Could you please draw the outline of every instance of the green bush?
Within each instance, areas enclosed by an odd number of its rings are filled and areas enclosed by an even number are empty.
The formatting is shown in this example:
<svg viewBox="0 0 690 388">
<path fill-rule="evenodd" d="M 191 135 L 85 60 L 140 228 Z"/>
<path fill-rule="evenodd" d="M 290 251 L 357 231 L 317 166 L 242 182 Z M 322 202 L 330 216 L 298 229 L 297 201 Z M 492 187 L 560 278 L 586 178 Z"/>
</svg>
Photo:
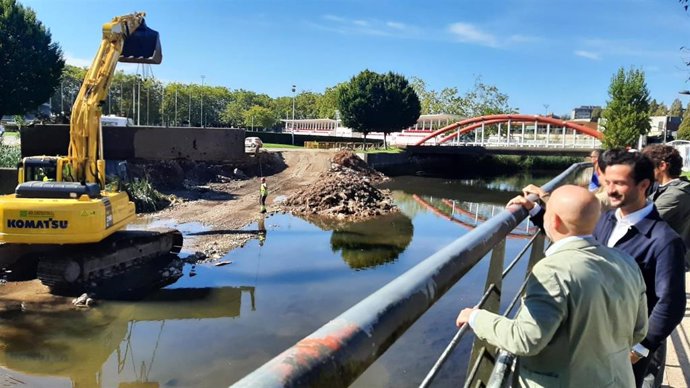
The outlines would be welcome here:
<svg viewBox="0 0 690 388">
<path fill-rule="evenodd" d="M 19 145 L 10 145 L 0 144 L 0 167 L 6 167 L 15 168 L 21 159 L 21 154 Z"/>
<path fill-rule="evenodd" d="M 170 205 L 171 201 L 169 196 L 164 195 L 155 189 L 148 179 L 142 179 L 136 178 L 130 182 L 123 182 L 116 179 L 108 184 L 108 189 L 113 190 L 118 190 L 118 189 L 126 191 L 131 201 L 135 203 L 136 213 L 145 213 L 158 211 Z"/>
</svg>

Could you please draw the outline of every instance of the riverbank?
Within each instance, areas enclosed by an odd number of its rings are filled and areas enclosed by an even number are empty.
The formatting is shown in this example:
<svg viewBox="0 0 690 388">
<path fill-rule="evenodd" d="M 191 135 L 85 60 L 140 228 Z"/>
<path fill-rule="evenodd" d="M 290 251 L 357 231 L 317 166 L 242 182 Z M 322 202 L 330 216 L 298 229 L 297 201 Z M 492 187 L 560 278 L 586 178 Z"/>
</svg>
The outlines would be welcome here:
<svg viewBox="0 0 690 388">
<path fill-rule="evenodd" d="M 180 199 L 171 206 L 159 212 L 140 216 L 140 221 L 145 224 L 161 220 L 169 220 L 176 224 L 194 223 L 201 225 L 191 238 L 185 238 L 183 250 L 189 252 L 201 252 L 210 259 L 217 259 L 232 249 L 242 246 L 251 238 L 258 238 L 258 231 L 242 230 L 248 225 L 265 217 L 260 211 L 259 198 L 260 176 L 227 182 L 208 183 L 200 187 L 193 187 L 189 190 L 177 190 L 172 193 Z M 320 174 L 328 170 L 335 151 L 298 149 L 290 150 L 271 151 L 272 158 L 281 161 L 285 167 L 279 171 L 268 170 L 264 172 L 269 192 L 266 209 L 269 214 L 286 212 L 283 201 L 303 188 L 313 185 L 319 178 Z"/>
</svg>

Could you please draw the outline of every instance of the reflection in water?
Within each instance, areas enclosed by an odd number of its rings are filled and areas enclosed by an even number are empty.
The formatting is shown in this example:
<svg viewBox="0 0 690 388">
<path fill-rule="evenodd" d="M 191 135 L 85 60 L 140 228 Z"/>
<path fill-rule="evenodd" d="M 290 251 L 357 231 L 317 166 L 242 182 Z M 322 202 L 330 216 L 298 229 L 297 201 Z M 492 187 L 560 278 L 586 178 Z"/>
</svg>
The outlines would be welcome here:
<svg viewBox="0 0 690 388">
<path fill-rule="evenodd" d="M 406 249 L 412 239 L 413 231 L 413 225 L 411 219 L 405 215 L 400 213 L 378 217 L 374 219 L 346 225 L 335 229 L 330 240 L 333 251 L 341 251 L 343 259 L 350 267 L 357 270 L 370 268 L 393 261 Z"/>
<path fill-rule="evenodd" d="M 264 245 L 266 239 L 267 231 L 265 225 L 265 214 L 262 214 L 257 223 L 258 235 L 259 245 L 262 246 Z"/>
<path fill-rule="evenodd" d="M 111 357 L 115 358 L 119 380 L 124 382 L 119 386 L 127 387 L 150 386 L 157 383 L 147 382 L 149 373 L 155 364 L 158 341 L 165 335 L 165 323 L 174 320 L 201 319 L 228 317 L 232 318 L 239 317 L 242 293 L 250 293 L 252 310 L 255 310 L 254 287 L 221 287 L 194 289 L 163 289 L 137 304 L 109 303 L 89 311 L 9 313 L 0 318 L 0 364 L 13 370 L 33 375 L 59 376 L 69 378 L 75 387 L 100 387 L 103 366 Z M 145 325 L 148 332 L 142 332 L 139 340 L 144 347 L 136 348 L 137 325 L 153 321 L 161 323 L 152 331 L 150 325 Z M 147 346 L 147 342 L 156 340 L 152 346 Z M 141 336 L 145 336 L 148 341 L 141 341 Z"/>
<path fill-rule="evenodd" d="M 135 300 L 143 298 L 153 291 L 174 283 L 182 276 L 183 261 L 176 255 L 169 254 L 152 259 L 124 273 L 116 275 L 111 278 L 92 283 L 86 287 L 86 291 L 97 299 Z"/>
<path fill-rule="evenodd" d="M 412 195 L 413 199 L 424 207 L 436 214 L 450 221 L 463 226 L 469 229 L 473 229 L 485 221 L 504 210 L 503 206 L 490 205 L 471 202 L 442 199 L 438 200 L 430 197 L 424 198 L 417 195 Z M 514 232 L 508 234 L 507 238 L 521 238 L 528 239 L 536 232 L 537 228 L 531 225 L 530 219 L 526 219 L 512 231 Z"/>
</svg>

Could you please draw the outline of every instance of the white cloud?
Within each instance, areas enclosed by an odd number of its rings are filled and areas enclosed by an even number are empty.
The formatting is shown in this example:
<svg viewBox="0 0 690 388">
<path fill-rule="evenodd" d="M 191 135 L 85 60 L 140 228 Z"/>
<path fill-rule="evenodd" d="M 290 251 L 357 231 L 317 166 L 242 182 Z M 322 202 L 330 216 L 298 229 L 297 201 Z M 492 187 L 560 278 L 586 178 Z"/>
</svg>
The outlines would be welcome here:
<svg viewBox="0 0 690 388">
<path fill-rule="evenodd" d="M 402 30 L 406 29 L 406 25 L 402 23 L 396 22 L 392 22 L 390 21 L 386 23 L 386 26 L 391 28 L 394 29 Z"/>
<path fill-rule="evenodd" d="M 83 68 L 86 67 L 86 68 L 90 67 L 92 63 L 92 59 L 79 58 L 75 56 L 68 52 L 67 51 L 64 55 L 65 62 L 70 65 Z M 122 71 L 128 74 L 136 74 L 137 72 L 141 73 L 141 70 L 136 63 L 118 63 L 115 71 Z"/>
<path fill-rule="evenodd" d="M 76 57 L 72 55 L 68 52 L 67 51 L 64 55 L 65 62 L 70 65 L 78 67 L 87 67 L 91 65 L 92 61 L 91 59 L 85 59 Z"/>
<path fill-rule="evenodd" d="M 583 50 L 577 50 L 573 53 L 577 56 L 593 60 L 600 60 L 601 58 L 599 54 L 594 52 Z"/>
<path fill-rule="evenodd" d="M 499 46 L 497 38 L 492 34 L 480 30 L 472 24 L 459 22 L 450 25 L 448 29 L 455 37 L 460 42 L 476 44 L 489 47 L 497 47 Z"/>
<path fill-rule="evenodd" d="M 507 39 L 508 43 L 531 43 L 538 42 L 542 41 L 542 38 L 537 37 L 533 36 L 529 36 L 525 35 L 515 34 L 516 35 L 512 35 Z"/>
<path fill-rule="evenodd" d="M 317 23 L 309 22 L 308 25 L 321 30 L 334 32 L 347 35 L 351 34 L 384 36 L 404 38 L 414 37 L 419 35 L 419 29 L 396 21 L 385 21 L 373 19 L 350 19 L 331 14 L 326 14 L 321 17 L 327 23 Z"/>
<path fill-rule="evenodd" d="M 323 15 L 323 18 L 330 21 L 339 22 L 346 22 L 346 19 L 342 18 L 341 17 L 329 14 L 325 15 Z"/>
</svg>

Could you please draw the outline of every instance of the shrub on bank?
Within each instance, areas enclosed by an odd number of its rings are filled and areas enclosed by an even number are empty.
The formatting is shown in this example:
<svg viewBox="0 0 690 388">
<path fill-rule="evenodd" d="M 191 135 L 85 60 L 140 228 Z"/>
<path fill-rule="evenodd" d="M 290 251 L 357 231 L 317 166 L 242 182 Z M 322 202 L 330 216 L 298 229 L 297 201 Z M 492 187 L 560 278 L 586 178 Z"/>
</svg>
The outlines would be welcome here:
<svg viewBox="0 0 690 388">
<path fill-rule="evenodd" d="M 513 166 L 513 168 L 532 171 L 537 170 L 564 170 L 574 163 L 583 162 L 583 158 L 564 156 L 508 156 L 501 155 L 494 157 L 500 165 L 509 166 Z"/>
<path fill-rule="evenodd" d="M 131 201 L 135 204 L 136 213 L 146 213 L 158 211 L 170 205 L 171 202 L 170 197 L 163 194 L 156 190 L 148 179 L 135 178 L 131 182 L 126 182 L 116 179 L 108 184 L 108 188 L 112 190 L 122 190 L 126 191 Z"/>
<path fill-rule="evenodd" d="M 20 146 L 16 145 L 12 145 L 0 144 L 0 167 L 15 168 L 21 159 L 21 155 Z"/>
</svg>

